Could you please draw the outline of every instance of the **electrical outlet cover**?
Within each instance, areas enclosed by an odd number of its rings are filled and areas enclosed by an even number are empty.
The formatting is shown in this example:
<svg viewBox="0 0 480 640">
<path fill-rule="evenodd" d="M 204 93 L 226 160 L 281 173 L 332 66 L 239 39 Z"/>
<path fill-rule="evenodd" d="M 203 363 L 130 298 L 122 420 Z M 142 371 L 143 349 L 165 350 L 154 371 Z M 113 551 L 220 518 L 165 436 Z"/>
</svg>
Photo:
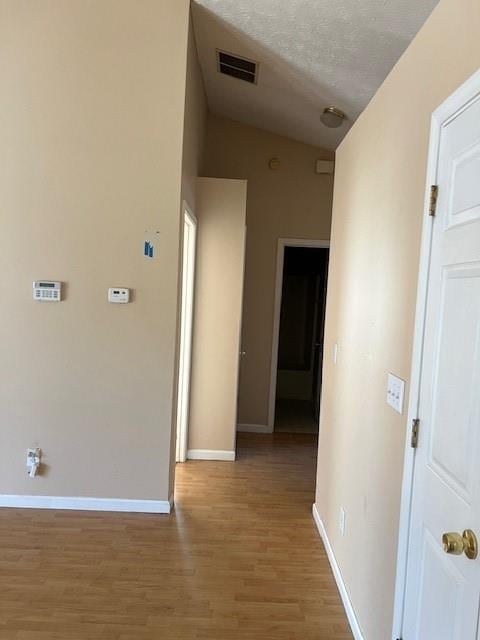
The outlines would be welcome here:
<svg viewBox="0 0 480 640">
<path fill-rule="evenodd" d="M 387 403 L 396 411 L 400 414 L 402 414 L 403 410 L 405 387 L 405 381 L 391 373 L 388 374 L 387 397 Z"/>
</svg>

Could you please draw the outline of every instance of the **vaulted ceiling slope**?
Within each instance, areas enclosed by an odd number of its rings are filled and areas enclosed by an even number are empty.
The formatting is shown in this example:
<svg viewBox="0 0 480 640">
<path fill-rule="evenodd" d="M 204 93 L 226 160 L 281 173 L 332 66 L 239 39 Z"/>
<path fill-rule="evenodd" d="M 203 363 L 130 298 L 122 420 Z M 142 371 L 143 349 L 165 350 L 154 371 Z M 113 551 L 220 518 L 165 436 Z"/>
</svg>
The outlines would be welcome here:
<svg viewBox="0 0 480 640">
<path fill-rule="evenodd" d="M 439 0 L 193 0 L 192 8 L 196 38 L 210 108 L 213 113 L 249 124 L 317 146 L 335 149 L 367 104 L 436 5 Z M 216 55 L 217 48 L 259 62 L 257 85 L 218 73 Z M 344 111 L 348 118 L 339 129 L 327 129 L 318 119 L 324 108 L 334 105 Z"/>
</svg>

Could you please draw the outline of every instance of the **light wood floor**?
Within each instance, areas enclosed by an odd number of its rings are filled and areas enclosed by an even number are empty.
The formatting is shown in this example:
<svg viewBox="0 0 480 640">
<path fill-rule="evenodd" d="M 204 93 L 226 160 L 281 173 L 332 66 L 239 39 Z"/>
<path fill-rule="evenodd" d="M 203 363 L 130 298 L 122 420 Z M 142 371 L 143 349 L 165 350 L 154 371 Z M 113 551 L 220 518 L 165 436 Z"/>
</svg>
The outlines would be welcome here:
<svg viewBox="0 0 480 640">
<path fill-rule="evenodd" d="M 177 466 L 177 507 L 173 516 L 109 514 L 0 509 L 0 640 L 352 640 L 326 556 L 311 517 L 316 449 L 314 436 L 280 434 L 273 436 L 242 434 L 239 439 L 238 462 L 191 462 Z"/>
</svg>

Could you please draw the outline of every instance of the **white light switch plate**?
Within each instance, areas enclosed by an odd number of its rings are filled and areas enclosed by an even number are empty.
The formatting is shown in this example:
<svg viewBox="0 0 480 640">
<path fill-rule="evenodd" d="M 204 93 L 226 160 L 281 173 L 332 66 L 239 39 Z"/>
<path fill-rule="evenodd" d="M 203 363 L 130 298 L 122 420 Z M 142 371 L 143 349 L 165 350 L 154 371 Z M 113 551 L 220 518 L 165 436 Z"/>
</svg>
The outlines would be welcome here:
<svg viewBox="0 0 480 640">
<path fill-rule="evenodd" d="M 403 413 L 403 409 L 405 388 L 405 381 L 390 373 L 388 375 L 387 398 L 387 403 L 396 411 L 401 414 Z"/>
</svg>

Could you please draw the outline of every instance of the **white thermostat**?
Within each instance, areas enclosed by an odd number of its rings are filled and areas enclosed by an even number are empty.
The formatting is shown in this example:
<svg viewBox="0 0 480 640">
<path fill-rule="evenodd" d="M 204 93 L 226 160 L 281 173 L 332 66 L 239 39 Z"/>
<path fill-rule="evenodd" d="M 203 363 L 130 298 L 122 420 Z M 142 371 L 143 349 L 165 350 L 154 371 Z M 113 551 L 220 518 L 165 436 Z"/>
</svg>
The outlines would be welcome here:
<svg viewBox="0 0 480 640">
<path fill-rule="evenodd" d="M 128 303 L 130 298 L 130 290 L 127 288 L 114 287 L 108 289 L 108 301 L 111 303 Z"/>
<path fill-rule="evenodd" d="M 55 281 L 50 281 L 45 280 L 41 281 L 33 281 L 33 299 L 42 301 L 57 302 L 61 300 L 61 282 Z"/>
</svg>

